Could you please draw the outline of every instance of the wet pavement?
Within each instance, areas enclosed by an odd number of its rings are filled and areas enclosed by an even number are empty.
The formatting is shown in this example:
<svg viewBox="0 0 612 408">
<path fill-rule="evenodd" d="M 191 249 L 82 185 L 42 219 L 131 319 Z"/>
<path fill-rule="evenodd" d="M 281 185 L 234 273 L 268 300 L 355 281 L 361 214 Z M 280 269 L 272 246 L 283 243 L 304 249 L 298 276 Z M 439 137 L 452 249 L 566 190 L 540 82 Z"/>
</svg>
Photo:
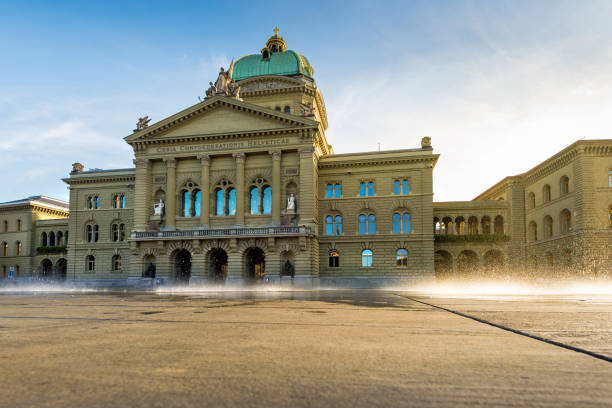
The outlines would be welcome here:
<svg viewBox="0 0 612 408">
<path fill-rule="evenodd" d="M 514 296 L 472 297 L 434 296 L 417 292 L 391 291 L 299 291 L 193 292 L 179 290 L 157 293 L 37 292 L 0 294 L 0 407 L 61 406 L 71 407 L 274 406 L 306 407 L 319 406 L 349 407 L 374 406 L 431 407 L 461 406 L 612 407 L 612 364 L 604 359 L 612 356 L 612 296 Z M 595 353 L 596 357 L 526 336 L 528 335 Z"/>
</svg>

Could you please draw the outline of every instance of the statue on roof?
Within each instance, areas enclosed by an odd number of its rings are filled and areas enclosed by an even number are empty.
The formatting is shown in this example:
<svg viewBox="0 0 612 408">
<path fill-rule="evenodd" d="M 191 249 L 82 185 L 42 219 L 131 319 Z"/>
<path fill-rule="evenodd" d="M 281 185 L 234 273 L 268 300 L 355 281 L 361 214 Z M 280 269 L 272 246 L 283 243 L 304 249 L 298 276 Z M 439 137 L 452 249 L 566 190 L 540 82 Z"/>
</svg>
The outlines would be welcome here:
<svg viewBox="0 0 612 408">
<path fill-rule="evenodd" d="M 233 58 L 229 68 L 226 72 L 222 66 L 221 68 L 218 77 L 214 85 L 217 94 L 224 94 L 227 96 L 231 96 L 238 97 L 239 90 L 239 86 L 235 82 L 232 77 L 234 68 L 234 62 Z"/>
<path fill-rule="evenodd" d="M 217 89 L 213 83 L 211 82 L 209 82 L 210 87 L 205 91 L 206 98 L 212 97 L 213 96 L 217 93 Z"/>
<path fill-rule="evenodd" d="M 147 116 L 146 116 L 138 119 L 137 126 L 136 130 L 141 130 L 147 128 L 149 123 L 151 119 Z"/>
</svg>

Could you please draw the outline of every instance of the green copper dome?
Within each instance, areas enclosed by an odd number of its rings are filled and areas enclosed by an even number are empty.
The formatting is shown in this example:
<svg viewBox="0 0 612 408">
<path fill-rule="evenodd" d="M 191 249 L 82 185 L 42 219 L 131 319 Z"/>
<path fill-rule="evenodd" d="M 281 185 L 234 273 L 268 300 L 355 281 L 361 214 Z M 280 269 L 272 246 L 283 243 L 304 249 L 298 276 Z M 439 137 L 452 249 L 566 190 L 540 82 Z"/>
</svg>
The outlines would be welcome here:
<svg viewBox="0 0 612 408">
<path fill-rule="evenodd" d="M 233 74 L 233 79 L 239 81 L 250 77 L 268 75 L 279 75 L 284 76 L 302 74 L 312 78 L 314 70 L 305 57 L 291 50 L 286 51 L 271 53 L 267 59 L 261 54 L 254 54 L 245 56 L 241 58 L 234 63 Z"/>
</svg>

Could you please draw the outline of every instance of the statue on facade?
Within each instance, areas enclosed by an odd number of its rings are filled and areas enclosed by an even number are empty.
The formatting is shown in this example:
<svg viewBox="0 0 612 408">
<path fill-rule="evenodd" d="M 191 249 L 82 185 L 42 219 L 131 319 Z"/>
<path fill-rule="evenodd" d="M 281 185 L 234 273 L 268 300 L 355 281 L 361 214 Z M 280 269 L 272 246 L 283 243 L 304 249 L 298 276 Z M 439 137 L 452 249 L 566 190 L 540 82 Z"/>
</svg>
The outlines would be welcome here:
<svg viewBox="0 0 612 408">
<path fill-rule="evenodd" d="M 287 205 L 286 209 L 289 211 L 293 211 L 294 212 L 296 208 L 296 198 L 293 193 L 291 193 L 287 200 Z"/>
<path fill-rule="evenodd" d="M 430 137 L 427 136 L 422 138 L 421 143 L 422 148 L 431 148 L 431 137 Z"/>
<path fill-rule="evenodd" d="M 232 96 L 238 99 L 239 99 L 240 86 L 238 85 L 236 81 L 232 78 L 230 82 L 228 84 L 228 96 Z"/>
<path fill-rule="evenodd" d="M 148 123 L 149 123 L 151 119 L 147 116 L 146 116 L 138 119 L 137 126 L 136 130 L 142 130 L 148 127 Z"/>
<path fill-rule="evenodd" d="M 165 206 L 162 200 L 160 199 L 159 203 L 154 204 L 154 215 L 157 216 L 162 216 L 163 214 L 164 206 Z"/>
<path fill-rule="evenodd" d="M 72 164 L 72 173 L 79 172 L 83 171 L 84 167 L 81 163 L 77 162 L 76 162 Z"/>
<path fill-rule="evenodd" d="M 223 94 L 227 96 L 232 96 L 238 98 L 239 94 L 240 87 L 233 78 L 234 61 L 232 60 L 229 68 L 226 72 L 222 66 L 221 68 L 218 77 L 214 84 L 215 94 Z M 208 97 L 209 91 L 212 92 L 213 85 L 211 83 L 211 88 L 206 92 Z"/>
<path fill-rule="evenodd" d="M 307 104 L 301 103 L 300 104 L 303 112 L 303 116 L 314 116 L 314 113 L 313 108 L 311 103 L 305 103 Z"/>
<path fill-rule="evenodd" d="M 206 97 L 207 98 L 214 96 L 217 92 L 217 90 L 212 82 L 209 82 L 210 87 L 205 91 Z"/>
</svg>

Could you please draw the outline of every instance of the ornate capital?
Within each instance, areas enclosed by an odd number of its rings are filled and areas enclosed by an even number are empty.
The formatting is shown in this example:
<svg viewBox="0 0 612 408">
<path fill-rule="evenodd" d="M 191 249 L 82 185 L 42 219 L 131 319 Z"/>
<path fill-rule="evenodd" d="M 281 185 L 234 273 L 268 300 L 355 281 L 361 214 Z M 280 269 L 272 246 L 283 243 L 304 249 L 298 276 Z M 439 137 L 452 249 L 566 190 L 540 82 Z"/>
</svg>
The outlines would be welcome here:
<svg viewBox="0 0 612 408">
<path fill-rule="evenodd" d="M 269 151 L 269 153 L 272 157 L 272 160 L 280 160 L 281 158 L 281 154 L 282 154 L 281 150 L 273 150 Z"/>
<path fill-rule="evenodd" d="M 238 163 L 244 163 L 245 159 L 245 154 L 243 153 L 233 153 L 233 157 L 235 158 L 237 164 Z"/>
<path fill-rule="evenodd" d="M 133 162 L 137 169 L 140 168 L 147 168 L 149 165 L 149 160 L 147 159 L 134 159 Z"/>
<path fill-rule="evenodd" d="M 166 164 L 166 167 L 169 168 L 175 168 L 176 166 L 176 159 L 174 158 L 165 158 L 163 159 Z"/>
<path fill-rule="evenodd" d="M 197 157 L 201 162 L 202 165 L 209 165 L 210 163 L 210 156 L 208 155 L 198 155 Z"/>
</svg>

